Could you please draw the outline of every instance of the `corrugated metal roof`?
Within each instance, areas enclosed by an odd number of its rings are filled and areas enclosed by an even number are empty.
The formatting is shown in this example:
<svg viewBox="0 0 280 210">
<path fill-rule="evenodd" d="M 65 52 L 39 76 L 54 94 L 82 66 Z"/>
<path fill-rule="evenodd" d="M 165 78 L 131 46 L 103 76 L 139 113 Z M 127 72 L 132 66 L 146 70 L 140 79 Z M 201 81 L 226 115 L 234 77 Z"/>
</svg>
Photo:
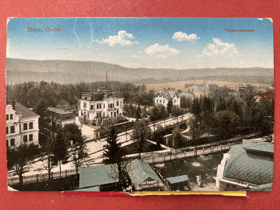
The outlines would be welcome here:
<svg viewBox="0 0 280 210">
<path fill-rule="evenodd" d="M 170 177 L 166 179 L 172 184 L 177 183 L 188 181 L 189 181 L 189 179 L 187 175 L 181 175 L 183 176 Z"/>
<path fill-rule="evenodd" d="M 236 145 L 231 148 L 229 152 L 231 158 L 227 161 L 224 172 L 224 177 L 230 178 L 258 185 L 269 184 L 267 183 L 272 183 L 273 177 L 273 156 L 262 153 L 255 153 L 249 152 L 244 149 L 244 145 Z M 269 145 L 271 143 L 265 142 Z"/>
<path fill-rule="evenodd" d="M 85 168 L 81 168 L 80 173 L 80 181 L 79 188 L 83 188 L 88 187 L 98 186 L 106 184 L 116 183 L 119 182 L 118 175 L 118 169 L 117 164 L 112 164 L 110 165 L 100 165 L 92 167 Z"/>
<path fill-rule="evenodd" d="M 151 167 L 148 163 L 145 163 L 138 159 L 136 159 L 127 165 L 127 170 L 131 180 L 135 187 L 136 187 L 142 183 L 149 178 L 150 178 L 157 181 L 161 183 L 163 183 L 162 181 Z"/>
<path fill-rule="evenodd" d="M 243 143 L 243 148 L 249 152 L 256 152 L 260 153 L 271 154 L 271 156 L 274 152 L 274 144 L 257 140 L 245 140 L 244 138 Z"/>
</svg>

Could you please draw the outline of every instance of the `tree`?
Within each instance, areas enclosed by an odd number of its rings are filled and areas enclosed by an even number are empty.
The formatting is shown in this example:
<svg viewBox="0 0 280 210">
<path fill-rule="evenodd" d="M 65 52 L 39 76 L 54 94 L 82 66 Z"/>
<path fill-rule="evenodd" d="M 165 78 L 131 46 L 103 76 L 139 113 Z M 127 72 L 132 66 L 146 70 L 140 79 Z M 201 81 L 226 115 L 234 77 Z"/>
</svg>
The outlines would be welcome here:
<svg viewBox="0 0 280 210">
<path fill-rule="evenodd" d="M 188 123 L 190 127 L 190 131 L 192 139 L 192 140 L 195 144 L 195 146 L 196 146 L 198 142 L 197 141 L 201 133 L 200 130 L 200 124 L 195 116 L 194 116 L 190 118 L 189 117 Z"/>
<path fill-rule="evenodd" d="M 140 119 L 141 117 L 141 110 L 140 106 L 138 106 L 135 113 L 135 117 L 136 119 Z"/>
<path fill-rule="evenodd" d="M 217 102 L 216 109 L 215 111 L 218 112 L 218 111 L 222 111 L 226 110 L 226 104 L 224 99 L 223 98 L 219 98 Z"/>
<path fill-rule="evenodd" d="M 232 136 L 233 134 L 236 130 L 240 122 L 240 117 L 233 112 L 229 111 L 218 111 L 220 112 L 216 112 L 214 116 L 214 123 L 213 123 L 220 135 L 224 136 L 225 138 L 229 136 Z"/>
<path fill-rule="evenodd" d="M 191 107 L 192 102 L 191 98 L 187 98 L 184 96 L 183 95 L 180 99 L 180 107 L 184 108 L 185 109 L 190 109 Z"/>
<path fill-rule="evenodd" d="M 53 148 L 54 150 L 53 145 L 53 138 L 49 138 L 48 137 L 47 142 L 44 148 L 44 149 L 46 153 L 46 159 L 43 155 L 41 158 L 43 163 L 43 166 L 48 173 L 48 179 L 51 180 L 51 171 L 54 165 L 54 159 Z"/>
<path fill-rule="evenodd" d="M 122 166 L 124 160 L 123 159 L 124 153 L 120 145 L 120 144 L 117 143 L 118 139 L 117 138 L 117 134 L 114 128 L 112 126 L 108 131 L 107 143 L 104 147 L 104 151 L 103 156 L 105 157 L 102 161 L 106 164 L 117 164 L 117 170 L 113 170 L 116 171 L 118 171 L 118 173 L 114 173 L 115 176 L 118 176 L 119 181 L 118 185 L 118 189 L 121 190 L 125 185 L 125 180 L 126 178 L 124 169 L 126 168 Z"/>
<path fill-rule="evenodd" d="M 157 146 L 160 150 L 161 146 L 160 144 L 162 144 L 164 140 L 163 135 L 164 137 L 164 128 L 160 125 L 156 127 L 158 128 L 152 133 L 151 140 L 157 143 Z"/>
<path fill-rule="evenodd" d="M 190 111 L 190 112 L 196 116 L 196 117 L 200 118 L 201 111 L 199 102 L 197 98 L 196 97 L 193 101 Z"/>
<path fill-rule="evenodd" d="M 172 100 L 171 99 L 168 101 L 167 108 L 168 115 L 170 115 L 172 110 L 173 104 Z"/>
<path fill-rule="evenodd" d="M 72 140 L 74 144 L 80 141 L 82 138 L 81 130 L 79 128 L 76 124 L 66 124 L 63 129 L 63 133 L 66 140 L 68 141 Z"/>
<path fill-rule="evenodd" d="M 184 147 L 185 143 L 184 137 L 182 135 L 178 126 L 176 126 L 173 130 L 173 140 L 176 148 L 180 148 Z"/>
<path fill-rule="evenodd" d="M 137 144 L 139 155 L 139 159 L 141 158 L 141 154 L 143 151 L 146 145 L 146 140 L 151 138 L 151 130 L 148 125 L 146 121 L 142 120 L 140 120 L 134 124 L 133 132 L 132 133 L 132 137 L 131 137 Z"/>
<path fill-rule="evenodd" d="M 87 149 L 84 138 L 83 137 L 76 141 L 76 142 L 73 146 L 72 152 L 71 154 L 73 163 L 76 169 L 76 173 L 78 176 L 79 170 L 79 169 L 82 165 L 83 164 L 85 159 L 88 155 L 87 153 Z"/>
<path fill-rule="evenodd" d="M 54 140 L 53 144 L 53 148 L 54 160 L 55 162 L 59 161 L 66 162 L 69 157 L 68 148 L 68 147 L 65 141 L 63 133 L 61 129 L 59 129 L 57 134 Z"/>
<path fill-rule="evenodd" d="M 29 149 L 27 144 L 21 144 L 20 146 L 16 148 L 16 150 L 10 152 L 13 152 L 13 155 L 9 154 L 12 156 L 8 157 L 10 156 L 7 157 L 11 159 L 9 160 L 8 160 L 12 165 L 13 163 L 14 169 L 16 173 L 19 177 L 19 181 L 20 185 L 23 185 L 23 173 L 27 172 L 24 170 L 26 165 L 27 165 L 27 161 L 29 152 L 28 149 Z"/>
<path fill-rule="evenodd" d="M 104 151 L 103 156 L 105 157 L 103 161 L 106 164 L 120 163 L 122 161 L 123 151 L 120 145 L 120 144 L 117 143 L 117 134 L 113 126 L 108 131 L 108 135 L 107 140 L 106 138 L 107 143 L 104 147 Z"/>
</svg>

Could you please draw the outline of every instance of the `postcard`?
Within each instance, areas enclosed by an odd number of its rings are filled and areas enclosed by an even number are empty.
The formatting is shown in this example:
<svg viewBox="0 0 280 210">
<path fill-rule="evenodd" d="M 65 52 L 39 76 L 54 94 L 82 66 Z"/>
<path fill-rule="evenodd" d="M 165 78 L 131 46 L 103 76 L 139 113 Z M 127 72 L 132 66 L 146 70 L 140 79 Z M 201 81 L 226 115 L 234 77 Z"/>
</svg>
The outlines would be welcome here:
<svg viewBox="0 0 280 210">
<path fill-rule="evenodd" d="M 274 153 L 274 73 L 273 28 L 272 18 L 165 18 L 9 18 L 7 26 L 6 91 L 6 129 L 8 190 L 22 191 L 117 192 L 132 194 L 147 192 L 151 194 L 204 192 L 247 191 L 267 191 L 272 190 Z"/>
</svg>

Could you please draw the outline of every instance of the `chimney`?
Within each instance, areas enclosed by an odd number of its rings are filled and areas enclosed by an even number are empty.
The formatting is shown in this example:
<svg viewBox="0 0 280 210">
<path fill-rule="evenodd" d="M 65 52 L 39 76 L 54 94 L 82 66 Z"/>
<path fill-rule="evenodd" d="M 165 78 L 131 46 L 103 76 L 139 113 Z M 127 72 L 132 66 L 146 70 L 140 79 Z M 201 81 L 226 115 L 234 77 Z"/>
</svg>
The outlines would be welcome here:
<svg viewBox="0 0 280 210">
<path fill-rule="evenodd" d="M 15 111 L 15 107 L 16 103 L 15 101 L 12 101 L 12 107 Z"/>
</svg>

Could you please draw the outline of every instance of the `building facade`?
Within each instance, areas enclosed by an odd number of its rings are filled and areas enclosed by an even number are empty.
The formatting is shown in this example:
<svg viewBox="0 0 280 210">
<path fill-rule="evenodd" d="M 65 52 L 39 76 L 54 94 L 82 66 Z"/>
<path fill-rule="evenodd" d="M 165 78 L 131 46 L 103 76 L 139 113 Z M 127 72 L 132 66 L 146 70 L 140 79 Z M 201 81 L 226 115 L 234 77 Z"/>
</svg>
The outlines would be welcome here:
<svg viewBox="0 0 280 210">
<path fill-rule="evenodd" d="M 13 102 L 11 103 L 6 105 L 6 141 L 7 147 L 12 148 L 18 147 L 19 146 L 24 143 L 29 144 L 34 143 L 32 144 L 38 145 L 39 143 L 39 117 L 41 117 L 34 112 L 21 104 L 17 102 Z"/>
<path fill-rule="evenodd" d="M 155 99 L 154 97 L 155 106 L 163 105 L 166 109 L 167 108 L 168 102 L 171 100 L 173 104 L 173 106 L 177 106 L 180 107 L 180 98 L 178 94 L 174 89 L 171 89 L 167 88 L 169 89 L 164 89 L 160 91 L 156 94 Z"/>
<path fill-rule="evenodd" d="M 85 92 L 81 93 L 81 97 L 78 101 L 78 112 L 79 120 L 90 124 L 101 125 L 104 120 L 110 119 L 114 119 L 123 115 L 123 98 L 119 97 L 117 93 L 107 89 L 99 89 L 89 92 Z"/>
</svg>

